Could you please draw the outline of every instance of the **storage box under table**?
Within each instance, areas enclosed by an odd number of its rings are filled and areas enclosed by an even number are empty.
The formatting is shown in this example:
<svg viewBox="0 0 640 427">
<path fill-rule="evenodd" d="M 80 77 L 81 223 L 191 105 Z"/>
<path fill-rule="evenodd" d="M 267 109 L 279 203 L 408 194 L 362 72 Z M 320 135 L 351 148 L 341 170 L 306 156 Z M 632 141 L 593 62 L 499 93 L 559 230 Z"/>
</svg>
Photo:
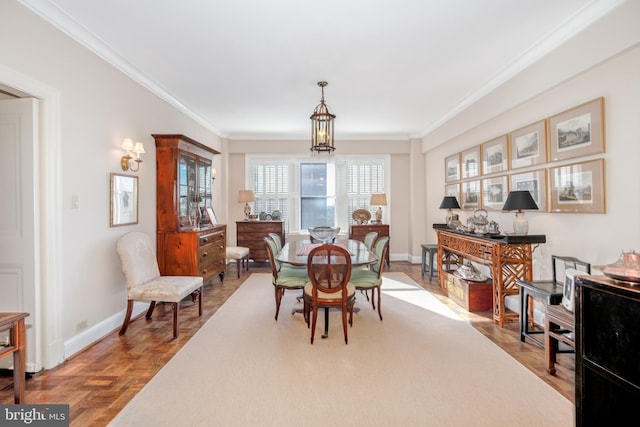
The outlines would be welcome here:
<svg viewBox="0 0 640 427">
<path fill-rule="evenodd" d="M 493 290 L 493 285 L 490 279 L 484 282 L 476 282 L 464 280 L 450 273 L 442 271 L 446 285 L 449 298 L 464 308 L 469 311 L 484 311 L 491 310 L 492 306 Z"/>
</svg>

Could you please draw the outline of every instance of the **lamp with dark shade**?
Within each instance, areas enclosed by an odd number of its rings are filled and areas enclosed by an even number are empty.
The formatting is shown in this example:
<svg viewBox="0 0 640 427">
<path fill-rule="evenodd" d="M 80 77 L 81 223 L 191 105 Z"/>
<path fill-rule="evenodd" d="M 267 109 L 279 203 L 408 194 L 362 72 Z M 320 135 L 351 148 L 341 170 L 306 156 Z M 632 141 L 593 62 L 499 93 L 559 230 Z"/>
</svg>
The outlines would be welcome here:
<svg viewBox="0 0 640 427">
<path fill-rule="evenodd" d="M 454 217 L 454 213 L 453 215 L 452 209 L 460 209 L 460 206 L 455 196 L 444 196 L 439 209 L 447 209 L 446 224 L 449 224 Z"/>
<path fill-rule="evenodd" d="M 524 215 L 523 210 L 538 210 L 538 207 L 529 190 L 523 190 L 521 191 L 513 191 L 509 192 L 507 199 L 502 209 L 504 211 L 516 211 L 516 218 L 513 224 L 514 233 L 520 235 L 526 235 L 528 232 L 528 222 Z"/>
</svg>

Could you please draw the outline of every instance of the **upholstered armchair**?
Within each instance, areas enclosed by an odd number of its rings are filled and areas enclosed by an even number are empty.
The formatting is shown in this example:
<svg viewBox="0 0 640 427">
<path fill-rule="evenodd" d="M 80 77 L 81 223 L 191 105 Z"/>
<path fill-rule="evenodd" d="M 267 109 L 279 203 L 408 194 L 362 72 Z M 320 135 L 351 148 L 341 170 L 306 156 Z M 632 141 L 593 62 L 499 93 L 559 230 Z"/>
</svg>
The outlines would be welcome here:
<svg viewBox="0 0 640 427">
<path fill-rule="evenodd" d="M 151 303 L 146 314 L 146 318 L 150 319 L 157 301 L 164 302 L 170 304 L 173 310 L 173 337 L 178 338 L 178 321 L 181 301 L 191 295 L 193 300 L 198 299 L 198 315 L 202 315 L 202 304 L 203 278 L 199 276 L 161 276 L 154 250 L 154 245 L 151 239 L 147 234 L 140 232 L 130 232 L 125 234 L 117 241 L 116 250 L 120 258 L 123 272 L 127 283 L 127 296 L 128 302 L 125 317 L 119 334 L 124 336 L 130 322 L 134 301 L 142 301 Z"/>
</svg>

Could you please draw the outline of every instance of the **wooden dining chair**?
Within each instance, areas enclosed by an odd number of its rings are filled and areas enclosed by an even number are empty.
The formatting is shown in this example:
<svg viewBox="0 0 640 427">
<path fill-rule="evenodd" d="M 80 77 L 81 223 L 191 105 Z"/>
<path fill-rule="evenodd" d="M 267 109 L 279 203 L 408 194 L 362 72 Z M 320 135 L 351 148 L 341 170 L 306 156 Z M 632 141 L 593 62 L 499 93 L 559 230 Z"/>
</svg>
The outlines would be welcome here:
<svg viewBox="0 0 640 427">
<path fill-rule="evenodd" d="M 389 236 L 382 236 L 375 244 L 375 253 L 378 260 L 370 266 L 370 269 L 353 269 L 351 276 L 351 281 L 357 290 L 363 291 L 369 300 L 368 291 L 371 290 L 371 302 L 374 310 L 376 309 L 375 298 L 377 290 L 378 300 L 378 312 L 380 320 L 384 320 L 381 313 L 381 291 L 382 279 L 381 274 L 383 269 L 384 263 L 389 247 Z"/>
<path fill-rule="evenodd" d="M 347 319 L 347 314 L 349 314 L 348 324 L 352 326 L 353 318 L 353 306 L 355 299 L 355 287 L 350 282 L 352 267 L 351 256 L 348 250 L 343 247 L 329 243 L 313 248 L 308 255 L 307 269 L 310 282 L 305 286 L 303 295 L 305 315 L 308 324 L 311 317 L 311 334 L 310 341 L 313 345 L 318 312 L 319 308 L 337 308 L 341 309 L 345 344 L 348 344 Z"/>
<path fill-rule="evenodd" d="M 370 231 L 372 232 L 367 233 L 364 238 L 364 243 L 367 248 L 367 249 L 372 250 L 373 248 L 374 243 L 375 243 L 378 236 L 378 232 L 374 231 Z"/>
<path fill-rule="evenodd" d="M 275 260 L 277 246 L 273 239 L 268 236 L 264 238 L 268 259 L 272 273 L 272 283 L 274 287 L 276 308 L 275 319 L 277 321 L 280 308 L 281 302 L 286 290 L 297 290 L 301 291 L 309 281 L 306 269 L 296 268 L 281 268 L 279 263 Z M 297 312 L 294 309 L 293 313 Z"/>
</svg>

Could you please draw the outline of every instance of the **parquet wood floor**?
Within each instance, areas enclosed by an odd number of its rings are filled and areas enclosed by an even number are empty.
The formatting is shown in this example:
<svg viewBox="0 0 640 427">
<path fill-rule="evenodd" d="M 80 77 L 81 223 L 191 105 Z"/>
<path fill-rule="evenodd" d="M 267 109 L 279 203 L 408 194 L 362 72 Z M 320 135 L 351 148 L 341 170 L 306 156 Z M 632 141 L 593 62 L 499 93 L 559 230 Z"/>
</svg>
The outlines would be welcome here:
<svg viewBox="0 0 640 427">
<path fill-rule="evenodd" d="M 236 278 L 235 265 L 230 265 L 223 286 L 218 282 L 206 285 L 202 317 L 198 317 L 196 307 L 188 308 L 189 302 L 181 309 L 180 332 L 179 338 L 173 341 L 171 332 L 172 318 L 171 310 L 164 306 L 157 306 L 152 321 L 148 322 L 143 317 L 132 322 L 126 335 L 120 338 L 117 330 L 106 336 L 100 341 L 72 357 L 59 366 L 30 377 L 26 383 L 26 400 L 30 403 L 70 403 L 71 426 L 105 426 L 197 331 L 217 310 L 249 275 L 244 273 L 240 279 Z M 431 291 L 456 312 L 465 318 L 478 330 L 571 401 L 574 402 L 574 355 L 558 355 L 557 376 L 548 375 L 545 370 L 543 350 L 530 342 L 523 343 L 519 340 L 517 323 L 510 323 L 501 328 L 491 320 L 491 313 L 469 313 L 441 294 L 435 277 L 432 283 L 421 278 L 420 266 L 406 262 L 391 262 L 388 271 L 404 272 L 423 287 Z M 13 403 L 13 386 L 11 376 L 0 376 L 0 404 Z M 252 272 L 270 272 L 268 265 L 252 266 Z"/>
</svg>

